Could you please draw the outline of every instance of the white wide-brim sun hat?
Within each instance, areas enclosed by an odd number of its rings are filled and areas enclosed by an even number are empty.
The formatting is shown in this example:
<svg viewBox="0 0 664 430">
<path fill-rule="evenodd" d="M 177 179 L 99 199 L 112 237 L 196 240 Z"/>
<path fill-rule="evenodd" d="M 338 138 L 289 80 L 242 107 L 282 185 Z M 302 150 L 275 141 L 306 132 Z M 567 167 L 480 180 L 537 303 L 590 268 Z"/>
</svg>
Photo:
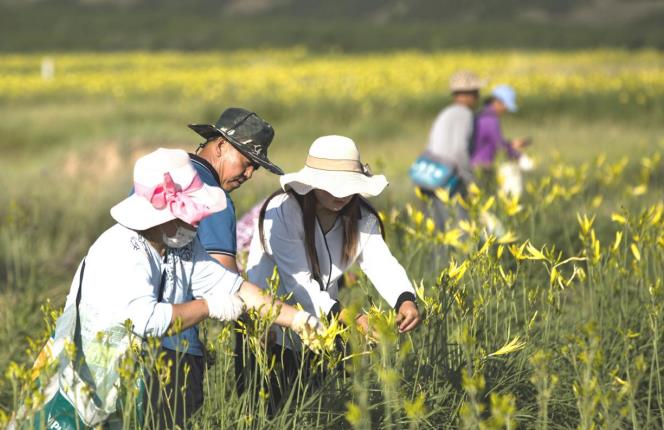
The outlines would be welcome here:
<svg viewBox="0 0 664 430">
<path fill-rule="evenodd" d="M 338 198 L 359 194 L 365 197 L 371 197 L 379 195 L 389 183 L 384 175 L 372 175 L 367 165 L 361 162 L 359 152 L 353 140 L 347 137 L 335 135 L 318 137 L 311 146 L 304 166 L 300 171 L 286 174 L 280 177 L 280 184 L 285 191 L 291 189 L 302 196 L 315 189 L 323 190 Z"/>
<path fill-rule="evenodd" d="M 111 216 L 120 224 L 134 230 L 142 231 L 178 218 L 194 226 L 206 216 L 225 209 L 227 205 L 225 193 L 221 188 L 207 185 L 203 183 L 190 161 L 188 154 L 184 150 L 160 148 L 138 159 L 134 168 L 134 193 L 110 209 Z"/>
</svg>

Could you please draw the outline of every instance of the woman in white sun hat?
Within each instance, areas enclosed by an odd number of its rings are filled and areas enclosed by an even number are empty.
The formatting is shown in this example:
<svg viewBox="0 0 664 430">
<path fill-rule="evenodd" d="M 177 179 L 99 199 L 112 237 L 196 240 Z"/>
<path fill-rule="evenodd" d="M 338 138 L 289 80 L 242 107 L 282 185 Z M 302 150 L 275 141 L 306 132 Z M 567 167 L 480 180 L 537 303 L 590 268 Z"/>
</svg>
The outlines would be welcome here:
<svg viewBox="0 0 664 430">
<path fill-rule="evenodd" d="M 414 329 L 420 321 L 413 288 L 404 269 L 390 252 L 384 240 L 382 224 L 375 210 L 365 198 L 379 195 L 389 183 L 383 175 L 371 175 L 367 165 L 361 163 L 359 152 L 353 140 L 347 137 L 331 135 L 318 138 L 311 145 L 304 167 L 298 172 L 282 175 L 280 179 L 282 189 L 271 196 L 263 206 L 251 245 L 247 265 L 247 277 L 261 288 L 267 288 L 266 279 L 270 278 L 276 265 L 279 275 L 278 296 L 291 294 L 290 304 L 298 304 L 313 315 L 339 315 L 341 311 L 338 282 L 349 268 L 357 262 L 386 302 L 398 312 L 398 330 L 403 333 Z M 287 383 L 297 368 L 286 363 L 297 363 L 296 351 L 301 349 L 299 341 L 285 330 L 276 330 L 276 351 L 285 346 L 283 377 Z M 367 329 L 367 315 L 357 315 L 356 321 L 362 328 Z"/>
<path fill-rule="evenodd" d="M 196 227 L 205 216 L 224 209 L 226 205 L 225 194 L 220 188 L 204 185 L 184 150 L 159 149 L 137 160 L 134 171 L 134 194 L 113 207 L 110 214 L 118 222 L 103 233 L 92 245 L 74 277 L 63 315 L 56 322 L 55 357 L 66 339 L 74 340 L 82 354 L 85 372 L 77 366 L 61 367 L 58 380 L 47 395 L 46 415 L 57 420 L 49 405 L 55 405 L 58 395 L 74 406 L 79 419 L 87 426 L 94 426 L 115 417 L 118 377 L 116 370 L 120 358 L 128 346 L 121 335 L 125 321 L 130 320 L 132 333 L 141 340 L 151 336 L 162 338 L 179 319 L 181 329 L 188 328 L 209 317 L 221 320 L 235 320 L 248 308 L 259 309 L 263 314 L 275 303 L 256 286 L 243 280 L 239 275 L 226 270 L 208 255 L 197 238 Z M 186 418 L 200 406 L 202 394 L 203 358 L 185 355 L 185 359 L 167 356 L 165 361 L 175 363 L 170 384 L 161 397 L 170 397 L 168 405 L 150 400 L 157 416 L 152 425 L 161 428 L 171 428 L 176 424 L 183 427 Z M 276 301 L 281 307 L 275 323 L 308 336 L 319 327 L 316 317 Z M 100 363 L 99 334 L 117 334 L 111 358 Z M 75 380 L 63 375 L 82 374 L 86 389 L 75 388 Z M 61 416 L 60 428 L 67 428 L 67 416 Z"/>
</svg>

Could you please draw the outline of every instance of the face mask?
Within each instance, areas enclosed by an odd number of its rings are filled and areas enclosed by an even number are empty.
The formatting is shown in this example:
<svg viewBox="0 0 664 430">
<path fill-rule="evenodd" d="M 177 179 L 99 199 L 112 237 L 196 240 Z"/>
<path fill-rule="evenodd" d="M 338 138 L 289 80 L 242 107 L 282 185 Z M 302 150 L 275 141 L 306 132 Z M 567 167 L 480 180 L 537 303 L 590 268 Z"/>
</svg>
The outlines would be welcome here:
<svg viewBox="0 0 664 430">
<path fill-rule="evenodd" d="M 188 229 L 181 226 L 178 226 L 174 235 L 170 236 L 166 235 L 162 229 L 162 237 L 163 241 L 168 247 L 173 248 L 180 248 L 185 246 L 195 239 L 197 232 L 193 230 Z"/>
</svg>

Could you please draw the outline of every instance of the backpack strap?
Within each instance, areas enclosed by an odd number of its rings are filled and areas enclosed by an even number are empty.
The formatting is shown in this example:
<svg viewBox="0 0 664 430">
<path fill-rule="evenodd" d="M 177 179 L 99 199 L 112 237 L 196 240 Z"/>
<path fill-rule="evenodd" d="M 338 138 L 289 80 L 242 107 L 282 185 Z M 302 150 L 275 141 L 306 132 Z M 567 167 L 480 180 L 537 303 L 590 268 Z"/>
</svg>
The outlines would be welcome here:
<svg viewBox="0 0 664 430">
<path fill-rule="evenodd" d="M 85 256 L 81 264 L 81 268 L 79 276 L 79 285 L 76 298 L 77 322 L 76 320 L 76 323 L 78 329 L 79 322 L 78 313 L 78 309 L 80 302 L 81 298 L 82 284 L 85 268 L 86 263 L 85 258 Z"/>
<path fill-rule="evenodd" d="M 158 291 L 158 303 L 164 302 L 163 301 L 164 290 L 165 288 L 166 268 L 164 267 L 161 274 L 159 290 Z M 168 261 L 168 248 L 166 248 L 166 250 L 164 254 L 163 261 L 164 265 L 166 265 Z"/>
</svg>

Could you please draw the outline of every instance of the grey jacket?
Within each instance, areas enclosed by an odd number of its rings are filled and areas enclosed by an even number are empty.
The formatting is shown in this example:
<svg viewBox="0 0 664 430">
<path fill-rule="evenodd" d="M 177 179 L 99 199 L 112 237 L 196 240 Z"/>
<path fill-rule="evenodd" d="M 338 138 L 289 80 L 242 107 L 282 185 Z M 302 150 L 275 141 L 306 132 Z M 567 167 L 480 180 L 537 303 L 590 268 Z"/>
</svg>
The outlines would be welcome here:
<svg viewBox="0 0 664 430">
<path fill-rule="evenodd" d="M 436 118 L 431 128 L 427 147 L 427 151 L 437 158 L 447 161 L 452 167 L 456 168 L 458 175 L 466 185 L 473 181 L 473 176 L 470 164 L 470 148 L 473 131 L 473 113 L 471 109 L 464 105 L 455 103 L 450 105 L 440 112 Z"/>
</svg>

